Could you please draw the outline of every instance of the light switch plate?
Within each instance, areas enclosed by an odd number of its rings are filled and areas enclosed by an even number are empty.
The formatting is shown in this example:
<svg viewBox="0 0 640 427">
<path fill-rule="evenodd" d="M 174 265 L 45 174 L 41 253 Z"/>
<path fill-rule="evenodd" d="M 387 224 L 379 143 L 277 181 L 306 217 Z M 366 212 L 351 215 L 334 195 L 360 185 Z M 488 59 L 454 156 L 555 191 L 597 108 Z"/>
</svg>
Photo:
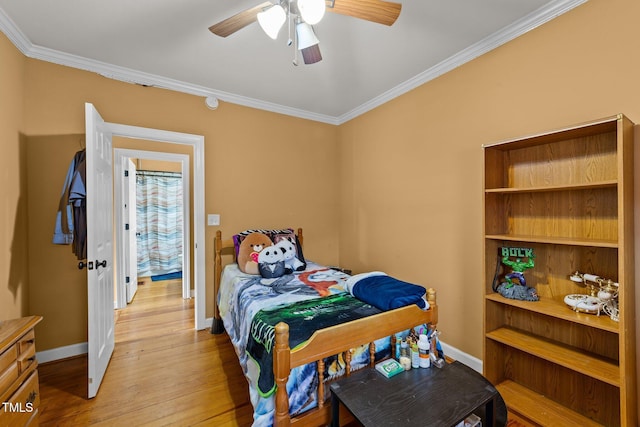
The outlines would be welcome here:
<svg viewBox="0 0 640 427">
<path fill-rule="evenodd" d="M 210 226 L 219 226 L 220 224 L 220 215 L 218 214 L 208 214 L 207 220 L 207 224 Z"/>
</svg>

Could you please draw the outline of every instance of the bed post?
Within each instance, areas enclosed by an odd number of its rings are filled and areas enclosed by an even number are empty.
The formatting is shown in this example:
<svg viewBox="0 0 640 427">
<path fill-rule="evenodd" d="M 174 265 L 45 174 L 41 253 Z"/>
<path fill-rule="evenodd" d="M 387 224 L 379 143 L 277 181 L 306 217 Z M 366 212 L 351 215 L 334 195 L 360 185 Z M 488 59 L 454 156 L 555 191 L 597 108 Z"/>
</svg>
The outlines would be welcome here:
<svg viewBox="0 0 640 427">
<path fill-rule="evenodd" d="M 221 250 L 222 252 L 222 244 L 221 231 L 217 230 L 215 235 L 214 244 L 215 255 L 214 258 L 214 291 L 213 295 L 214 301 L 214 314 L 212 322 L 211 331 L 212 334 L 220 334 L 224 332 L 224 327 L 219 312 L 217 304 L 217 297 L 220 284 L 222 265 Z"/>
<path fill-rule="evenodd" d="M 432 312 L 431 319 L 432 319 L 431 323 L 434 329 L 437 325 L 438 321 L 438 310 L 436 290 L 433 288 L 428 288 L 426 292 L 427 303 L 428 302 L 430 306 L 430 311 Z"/>
<path fill-rule="evenodd" d="M 275 327 L 275 343 L 273 361 L 274 374 L 276 385 L 274 425 L 278 427 L 285 426 L 290 426 L 289 403 L 286 387 L 291 369 L 290 364 L 289 331 L 289 326 L 283 322 L 279 322 Z"/>
<path fill-rule="evenodd" d="M 302 228 L 298 228 L 297 231 L 297 238 L 301 247 L 303 246 L 303 232 Z"/>
</svg>

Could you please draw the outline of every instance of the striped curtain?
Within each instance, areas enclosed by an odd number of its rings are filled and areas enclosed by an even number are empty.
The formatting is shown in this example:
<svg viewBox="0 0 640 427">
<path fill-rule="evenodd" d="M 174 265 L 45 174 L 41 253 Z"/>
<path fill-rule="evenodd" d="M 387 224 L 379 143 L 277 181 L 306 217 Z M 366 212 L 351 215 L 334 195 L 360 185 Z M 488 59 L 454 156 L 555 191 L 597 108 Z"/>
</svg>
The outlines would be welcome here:
<svg viewBox="0 0 640 427">
<path fill-rule="evenodd" d="M 137 195 L 136 218 L 137 224 L 137 240 L 138 276 L 152 276 L 181 271 L 182 267 L 183 201 L 181 173 L 148 171 L 136 171 Z"/>
</svg>

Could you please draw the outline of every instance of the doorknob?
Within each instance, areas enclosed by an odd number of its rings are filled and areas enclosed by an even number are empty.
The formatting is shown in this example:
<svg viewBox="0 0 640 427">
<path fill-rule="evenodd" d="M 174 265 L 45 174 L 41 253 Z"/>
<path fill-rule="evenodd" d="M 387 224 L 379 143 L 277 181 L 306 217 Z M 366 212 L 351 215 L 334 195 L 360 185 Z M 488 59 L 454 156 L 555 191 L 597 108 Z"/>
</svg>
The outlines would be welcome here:
<svg viewBox="0 0 640 427">
<path fill-rule="evenodd" d="M 93 263 L 94 262 L 90 261 L 86 263 L 83 261 L 82 261 L 78 263 L 78 269 L 81 270 L 85 268 L 86 268 L 89 270 L 93 270 Z"/>
<path fill-rule="evenodd" d="M 104 260 L 101 262 L 97 260 L 95 261 L 96 265 L 96 268 L 101 267 L 106 268 L 107 266 L 107 262 L 108 261 Z"/>
</svg>

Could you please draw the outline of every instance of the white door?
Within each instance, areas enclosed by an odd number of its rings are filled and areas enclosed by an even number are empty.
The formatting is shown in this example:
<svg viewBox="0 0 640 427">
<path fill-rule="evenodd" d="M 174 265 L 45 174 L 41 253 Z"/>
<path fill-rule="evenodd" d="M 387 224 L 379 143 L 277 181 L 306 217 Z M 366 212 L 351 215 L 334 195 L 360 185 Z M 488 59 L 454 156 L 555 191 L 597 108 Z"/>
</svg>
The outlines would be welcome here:
<svg viewBox="0 0 640 427">
<path fill-rule="evenodd" d="M 87 242 L 88 306 L 88 397 L 93 398 L 97 393 L 114 349 L 114 328 L 113 223 L 112 133 L 92 104 L 86 103 L 85 108 L 86 134 L 86 186 Z"/>
<path fill-rule="evenodd" d="M 132 301 L 137 291 L 137 233 L 136 210 L 136 166 L 130 159 L 126 159 L 127 163 L 125 184 L 124 205 L 124 215 L 127 226 L 125 228 L 125 255 L 126 259 L 125 264 L 127 303 Z"/>
</svg>

